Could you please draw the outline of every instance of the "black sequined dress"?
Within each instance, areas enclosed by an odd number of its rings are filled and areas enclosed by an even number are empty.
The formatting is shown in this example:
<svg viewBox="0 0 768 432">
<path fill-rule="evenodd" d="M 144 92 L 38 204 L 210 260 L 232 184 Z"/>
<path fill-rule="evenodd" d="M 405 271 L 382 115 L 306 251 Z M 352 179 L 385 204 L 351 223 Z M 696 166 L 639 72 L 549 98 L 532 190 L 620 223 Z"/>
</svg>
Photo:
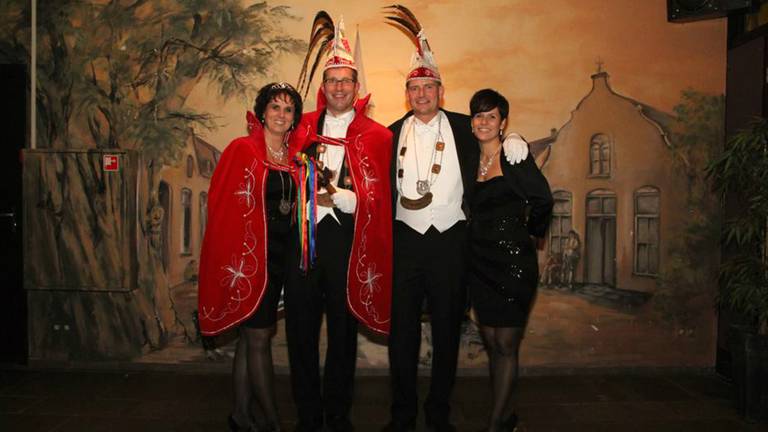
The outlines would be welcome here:
<svg viewBox="0 0 768 432">
<path fill-rule="evenodd" d="M 254 313 L 242 324 L 251 328 L 264 328 L 269 327 L 277 321 L 277 308 L 285 278 L 286 258 L 286 250 L 289 244 L 288 237 L 291 227 L 291 207 L 286 207 L 281 211 L 281 201 L 287 202 L 289 206 L 293 202 L 295 195 L 295 188 L 290 174 L 275 170 L 269 170 L 266 184 L 265 201 L 267 232 L 267 287 L 260 305 Z M 283 213 L 287 209 L 289 213 Z"/>
<path fill-rule="evenodd" d="M 492 327 L 521 327 L 525 325 L 535 294 L 539 275 L 536 249 L 532 236 L 543 237 L 551 215 L 552 199 L 548 184 L 530 156 L 526 161 L 514 166 L 507 165 L 505 159 L 501 160 L 504 174 L 476 184 L 471 208 L 470 235 L 470 268 L 468 280 L 469 295 L 480 324 Z"/>
</svg>

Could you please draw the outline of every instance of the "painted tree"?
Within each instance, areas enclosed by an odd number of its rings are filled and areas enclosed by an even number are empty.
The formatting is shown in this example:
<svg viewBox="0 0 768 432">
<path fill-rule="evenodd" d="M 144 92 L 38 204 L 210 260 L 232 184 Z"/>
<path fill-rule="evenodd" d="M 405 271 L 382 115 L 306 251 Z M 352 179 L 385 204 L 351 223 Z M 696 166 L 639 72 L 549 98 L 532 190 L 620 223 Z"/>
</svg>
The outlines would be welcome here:
<svg viewBox="0 0 768 432">
<path fill-rule="evenodd" d="M 111 149 L 136 150 L 140 156 L 138 221 L 139 239 L 136 251 L 140 308 L 143 316 L 140 325 L 145 348 L 162 347 L 169 337 L 179 332 L 169 296 L 169 289 L 157 252 L 150 242 L 149 217 L 157 202 L 157 174 L 163 165 L 175 163 L 186 142 L 191 126 L 209 128 L 216 127 L 212 114 L 196 111 L 185 105 L 190 92 L 198 85 L 210 85 L 224 98 L 252 98 L 254 81 L 267 75 L 275 58 L 284 53 L 296 53 L 305 49 L 305 43 L 282 34 L 280 22 L 293 18 L 287 6 L 272 6 L 263 1 L 247 5 L 238 0 L 71 0 L 38 2 L 37 51 L 38 101 L 38 148 L 59 149 Z M 66 259 L 78 267 L 89 269 L 86 275 L 61 275 L 74 284 L 108 282 L 119 265 L 123 246 L 113 228 L 116 210 L 98 200 L 106 184 L 98 166 L 66 159 L 54 169 L 41 169 L 35 174 L 50 192 L 36 205 L 53 220 L 50 236 L 57 244 L 40 259 L 52 266 L 54 274 Z M 0 5 L 0 57 L 5 60 L 26 62 L 29 57 L 29 3 L 16 0 Z"/>
<path fill-rule="evenodd" d="M 705 170 L 707 165 L 722 151 L 724 135 L 724 97 L 720 95 L 710 95 L 689 89 L 682 92 L 680 101 L 674 108 L 676 120 L 671 135 L 671 149 L 677 171 L 683 175 L 687 191 L 686 195 L 678 198 L 684 201 L 687 220 L 683 229 L 670 239 L 670 257 L 662 265 L 662 270 L 658 280 L 659 290 L 653 299 L 657 310 L 666 321 L 673 322 L 681 329 L 692 326 L 699 313 L 705 312 L 713 306 L 719 256 L 720 215 L 717 196 L 713 194 Z M 690 301 L 702 303 L 693 306 Z"/>
<path fill-rule="evenodd" d="M 29 63 L 30 27 L 30 20 L 28 4 L 29 2 L 25 0 L 8 0 L 0 3 L 0 60 L 4 63 Z"/>
</svg>

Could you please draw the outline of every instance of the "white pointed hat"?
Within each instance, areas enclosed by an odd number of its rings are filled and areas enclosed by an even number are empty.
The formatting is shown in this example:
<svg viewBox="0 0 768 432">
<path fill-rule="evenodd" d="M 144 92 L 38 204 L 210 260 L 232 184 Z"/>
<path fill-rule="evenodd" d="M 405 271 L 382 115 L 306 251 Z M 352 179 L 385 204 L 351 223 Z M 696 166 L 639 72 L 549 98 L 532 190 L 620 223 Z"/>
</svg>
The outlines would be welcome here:
<svg viewBox="0 0 768 432">
<path fill-rule="evenodd" d="M 439 70 L 426 37 L 422 28 L 417 35 L 419 43 L 417 50 L 413 55 L 411 61 L 410 71 L 407 77 L 406 81 L 421 79 L 429 79 L 441 81 Z"/>
<path fill-rule="evenodd" d="M 355 70 L 357 69 L 349 42 L 345 35 L 343 16 L 335 27 L 334 38 L 330 43 L 331 47 L 328 53 L 327 61 L 324 66 L 324 70 L 340 67 L 347 67 Z"/>
</svg>

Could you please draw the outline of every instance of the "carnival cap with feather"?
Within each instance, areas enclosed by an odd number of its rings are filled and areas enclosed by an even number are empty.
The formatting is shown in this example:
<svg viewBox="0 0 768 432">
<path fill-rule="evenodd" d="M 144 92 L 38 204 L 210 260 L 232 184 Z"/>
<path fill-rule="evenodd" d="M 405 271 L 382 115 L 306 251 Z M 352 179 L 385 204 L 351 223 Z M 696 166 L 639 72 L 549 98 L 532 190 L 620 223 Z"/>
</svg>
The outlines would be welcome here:
<svg viewBox="0 0 768 432">
<path fill-rule="evenodd" d="M 385 17 L 387 23 L 400 30 L 407 36 L 416 47 L 416 52 L 412 55 L 410 70 L 405 82 L 418 79 L 429 79 L 441 82 L 441 77 L 431 49 L 426 37 L 425 32 L 413 13 L 407 7 L 397 4 L 384 7 L 385 13 L 390 14 Z"/>
<path fill-rule="evenodd" d="M 345 67 L 357 70 L 349 42 L 345 35 L 343 16 L 335 26 L 333 20 L 327 12 L 321 10 L 316 15 L 313 22 L 310 37 L 307 53 L 299 76 L 298 85 L 298 92 L 306 97 L 313 77 L 323 56 L 327 56 L 323 70 L 340 67 Z M 316 52 L 311 68 L 309 68 L 309 61 L 313 57 L 312 52 Z"/>
</svg>

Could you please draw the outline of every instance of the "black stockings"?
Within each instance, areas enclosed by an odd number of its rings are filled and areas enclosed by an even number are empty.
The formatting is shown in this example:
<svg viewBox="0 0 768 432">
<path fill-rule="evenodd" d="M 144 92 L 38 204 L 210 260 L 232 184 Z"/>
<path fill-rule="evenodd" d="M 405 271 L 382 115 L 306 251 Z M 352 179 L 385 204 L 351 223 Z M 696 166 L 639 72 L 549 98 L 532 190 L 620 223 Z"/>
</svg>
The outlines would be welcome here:
<svg viewBox="0 0 768 432">
<path fill-rule="evenodd" d="M 493 403 L 489 421 L 489 432 L 501 431 L 502 423 L 514 413 L 514 391 L 516 387 L 518 375 L 518 359 L 519 349 L 525 329 L 516 327 L 497 328 L 480 326 L 480 330 L 487 348 L 489 363 L 489 367 L 493 398 Z"/>
<path fill-rule="evenodd" d="M 241 327 L 233 365 L 233 379 L 235 408 L 232 415 L 235 422 L 245 430 L 252 422 L 251 407 L 256 408 L 255 416 L 258 423 L 265 423 L 275 430 L 280 430 L 279 416 L 277 410 L 274 391 L 274 373 L 271 348 L 271 338 L 275 331 L 275 326 L 260 329 Z"/>
</svg>

